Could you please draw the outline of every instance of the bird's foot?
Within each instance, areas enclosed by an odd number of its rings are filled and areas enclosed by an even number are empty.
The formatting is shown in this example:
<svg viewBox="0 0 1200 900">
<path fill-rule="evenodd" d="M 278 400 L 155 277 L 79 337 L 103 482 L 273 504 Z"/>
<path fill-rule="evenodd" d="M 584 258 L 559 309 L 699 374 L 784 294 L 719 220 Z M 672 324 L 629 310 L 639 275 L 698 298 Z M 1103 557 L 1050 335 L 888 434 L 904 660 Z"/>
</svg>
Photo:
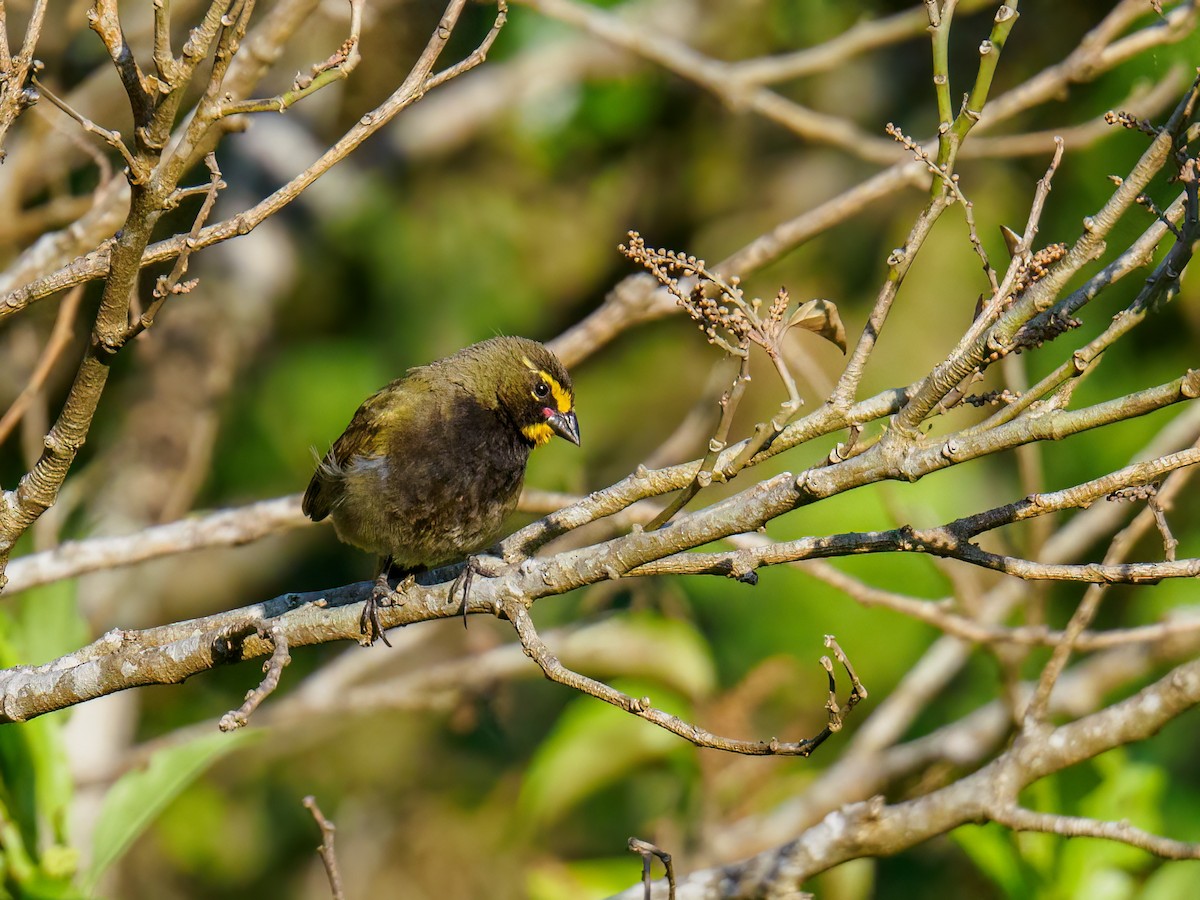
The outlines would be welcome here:
<svg viewBox="0 0 1200 900">
<path fill-rule="evenodd" d="M 360 619 L 360 631 L 364 636 L 362 643 L 366 646 L 372 646 L 377 639 L 381 639 L 386 646 L 392 646 L 387 638 L 379 618 L 379 608 L 389 607 L 401 602 L 404 591 L 415 582 L 415 576 L 410 573 L 400 581 L 395 591 L 392 590 L 388 577 L 388 571 L 386 567 L 378 576 L 366 601 Z"/>
<path fill-rule="evenodd" d="M 479 556 L 470 556 L 467 560 L 463 569 L 452 584 L 447 599 L 452 603 L 457 593 L 461 592 L 462 599 L 461 612 L 463 619 L 464 628 L 467 627 L 467 616 L 469 609 L 469 595 L 473 579 L 478 576 L 490 578 L 498 576 L 506 567 L 505 561 L 499 557 Z"/>
</svg>

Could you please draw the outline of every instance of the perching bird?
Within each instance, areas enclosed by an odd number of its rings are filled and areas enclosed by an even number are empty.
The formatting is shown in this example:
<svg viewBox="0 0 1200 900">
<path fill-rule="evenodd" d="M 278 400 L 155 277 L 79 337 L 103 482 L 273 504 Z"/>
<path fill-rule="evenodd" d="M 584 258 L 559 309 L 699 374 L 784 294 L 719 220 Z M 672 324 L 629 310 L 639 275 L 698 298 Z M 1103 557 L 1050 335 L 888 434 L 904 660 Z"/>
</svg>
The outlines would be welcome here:
<svg viewBox="0 0 1200 900">
<path fill-rule="evenodd" d="M 370 644 L 381 634 L 376 607 L 389 593 L 388 572 L 404 577 L 462 559 L 492 544 L 517 504 L 530 451 L 556 434 L 578 445 L 580 440 L 571 379 L 558 358 L 540 343 L 520 337 L 497 337 L 473 345 L 428 365 L 413 368 L 366 400 L 316 469 L 302 500 L 302 511 L 315 522 L 331 516 L 338 539 L 382 557 L 379 580 L 364 610 L 361 627 Z"/>
</svg>

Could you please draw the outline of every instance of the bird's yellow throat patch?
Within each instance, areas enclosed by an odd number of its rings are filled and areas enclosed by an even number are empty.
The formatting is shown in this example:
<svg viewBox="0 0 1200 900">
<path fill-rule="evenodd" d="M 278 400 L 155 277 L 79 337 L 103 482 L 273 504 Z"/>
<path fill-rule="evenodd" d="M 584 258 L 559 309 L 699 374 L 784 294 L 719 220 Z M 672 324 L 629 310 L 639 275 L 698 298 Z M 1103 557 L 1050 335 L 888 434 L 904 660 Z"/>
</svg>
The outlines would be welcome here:
<svg viewBox="0 0 1200 900">
<path fill-rule="evenodd" d="M 550 426 L 544 423 L 537 423 L 535 424 L 523 426 L 521 430 L 525 437 L 534 442 L 534 444 L 540 446 L 549 442 L 553 436 L 554 433 Z"/>
</svg>

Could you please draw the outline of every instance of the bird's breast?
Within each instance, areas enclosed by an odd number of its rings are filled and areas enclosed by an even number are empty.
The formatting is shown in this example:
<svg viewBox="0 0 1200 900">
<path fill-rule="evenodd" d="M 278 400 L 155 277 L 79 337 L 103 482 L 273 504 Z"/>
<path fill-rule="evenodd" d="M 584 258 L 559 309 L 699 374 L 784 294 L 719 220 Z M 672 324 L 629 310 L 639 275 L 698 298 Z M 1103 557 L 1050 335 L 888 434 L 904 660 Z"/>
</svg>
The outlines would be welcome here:
<svg viewBox="0 0 1200 900">
<path fill-rule="evenodd" d="M 529 447 L 508 421 L 474 401 L 464 401 L 442 410 L 433 410 L 420 425 L 399 430 L 384 444 L 386 452 L 377 456 L 359 456 L 347 461 L 344 472 L 342 497 L 331 514 L 340 539 L 382 556 L 390 556 L 401 567 L 432 567 L 459 560 L 491 544 L 499 535 L 506 518 L 514 511 L 521 490 Z"/>
</svg>

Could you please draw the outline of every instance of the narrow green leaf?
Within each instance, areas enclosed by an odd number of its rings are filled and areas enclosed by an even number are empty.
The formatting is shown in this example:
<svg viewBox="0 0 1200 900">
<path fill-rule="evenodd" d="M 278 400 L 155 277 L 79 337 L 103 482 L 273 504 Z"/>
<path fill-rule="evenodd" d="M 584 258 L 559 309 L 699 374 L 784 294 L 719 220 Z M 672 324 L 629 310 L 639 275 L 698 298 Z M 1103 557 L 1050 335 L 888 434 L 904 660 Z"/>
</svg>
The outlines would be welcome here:
<svg viewBox="0 0 1200 900">
<path fill-rule="evenodd" d="M 244 730 L 230 734 L 215 733 L 198 738 L 182 745 L 166 748 L 154 754 L 145 768 L 125 774 L 112 787 L 106 795 L 94 835 L 91 867 L 85 879 L 86 890 L 92 891 L 107 868 L 118 860 L 163 810 L 189 785 L 220 757 L 257 736 L 260 732 Z"/>
<path fill-rule="evenodd" d="M 28 590 L 17 595 L 10 633 L 13 652 L 20 658 L 20 662 L 33 665 L 44 663 L 76 650 L 90 639 L 89 627 L 78 608 L 76 583 L 71 581 L 61 581 Z"/>
<path fill-rule="evenodd" d="M 686 748 L 686 742 L 671 733 L 594 698 L 581 697 L 570 703 L 528 767 L 519 802 L 523 812 L 517 819 L 542 826 L 553 823 L 588 796 L 628 775 L 632 770 Z M 622 683 L 619 689 L 633 696 L 648 695 L 654 705 L 686 717 L 686 705 L 663 689 L 661 685 Z"/>
<path fill-rule="evenodd" d="M 1014 844 L 1011 833 L 997 825 L 989 824 L 981 826 L 969 825 L 957 828 L 950 832 L 949 837 L 958 844 L 980 871 L 997 884 L 1007 898 L 1025 898 L 1031 896 L 1031 888 L 1024 865 Z"/>
</svg>

